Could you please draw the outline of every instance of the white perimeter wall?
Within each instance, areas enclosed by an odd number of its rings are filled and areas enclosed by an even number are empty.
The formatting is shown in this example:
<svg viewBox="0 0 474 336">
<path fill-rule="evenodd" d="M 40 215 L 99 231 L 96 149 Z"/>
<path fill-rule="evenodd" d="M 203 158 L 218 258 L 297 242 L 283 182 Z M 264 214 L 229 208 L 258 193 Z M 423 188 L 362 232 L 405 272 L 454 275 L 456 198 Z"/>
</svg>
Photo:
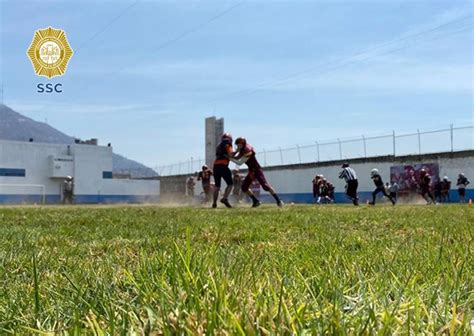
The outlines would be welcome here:
<svg viewBox="0 0 474 336">
<path fill-rule="evenodd" d="M 455 182 L 459 173 L 462 172 L 472 181 L 474 180 L 474 156 L 468 156 L 459 158 L 427 158 L 413 159 L 413 161 L 399 160 L 388 162 L 371 162 L 367 159 L 365 163 L 354 163 L 350 166 L 355 169 L 359 182 L 359 191 L 373 191 L 374 185 L 370 177 L 370 171 L 374 168 L 378 169 L 384 181 L 388 182 L 390 178 L 390 166 L 438 163 L 440 171 L 440 177 L 447 176 Z M 322 174 L 329 180 L 335 184 L 336 192 L 344 192 L 345 182 L 338 178 L 341 168 L 339 163 L 338 165 L 316 167 L 285 169 L 284 167 L 274 170 L 270 169 L 264 170 L 268 182 L 280 193 L 312 193 L 312 180 L 316 174 Z"/>
<path fill-rule="evenodd" d="M 131 195 L 131 190 L 133 195 L 138 196 L 148 196 L 152 195 L 157 196 L 159 195 L 160 182 L 157 180 L 142 180 L 120 179 L 104 179 L 100 185 L 99 193 L 103 195 Z"/>
<path fill-rule="evenodd" d="M 451 188 L 455 189 L 455 182 L 459 173 L 464 172 L 474 185 L 474 155 L 468 155 L 461 157 L 445 157 L 450 154 L 443 154 L 443 156 L 427 155 L 419 157 L 405 157 L 392 161 L 381 161 L 380 158 L 373 160 L 367 159 L 361 163 L 353 163 L 349 164 L 356 170 L 359 182 L 359 192 L 372 192 L 375 186 L 370 178 L 370 171 L 374 168 L 378 168 L 385 183 L 390 180 L 390 166 L 409 165 L 435 163 L 439 164 L 439 171 L 440 177 L 447 176 L 454 182 Z M 264 172 L 268 182 L 274 187 L 277 193 L 286 194 L 291 194 L 312 193 L 312 181 L 316 174 L 323 174 L 327 179 L 335 184 L 336 192 L 344 192 L 345 182 L 338 178 L 341 168 L 341 162 L 330 165 L 323 163 L 319 166 L 298 165 L 264 168 Z M 202 192 L 201 182 L 196 180 L 196 185 L 195 194 L 198 195 Z M 222 182 L 221 192 L 225 187 L 225 182 Z M 244 170 L 242 174 L 247 174 Z"/>
</svg>

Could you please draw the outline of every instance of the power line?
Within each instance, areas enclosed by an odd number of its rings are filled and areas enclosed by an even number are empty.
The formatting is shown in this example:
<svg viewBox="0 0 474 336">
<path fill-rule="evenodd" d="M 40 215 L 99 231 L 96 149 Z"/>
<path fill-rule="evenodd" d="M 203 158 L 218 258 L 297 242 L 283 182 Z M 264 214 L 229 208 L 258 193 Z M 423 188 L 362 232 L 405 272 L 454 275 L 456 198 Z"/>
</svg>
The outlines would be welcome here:
<svg viewBox="0 0 474 336">
<path fill-rule="evenodd" d="M 395 52 L 410 48 L 412 45 L 406 45 L 398 48 L 388 50 L 384 52 L 375 54 L 376 55 L 370 55 L 364 58 L 346 61 L 345 63 L 337 64 L 334 67 L 326 69 L 322 69 L 321 71 L 317 72 L 318 74 L 327 73 L 331 72 L 338 69 L 351 64 L 354 64 L 372 59 L 381 56 L 391 54 Z M 279 80 L 271 85 L 266 85 L 265 87 L 277 86 L 281 84 L 289 82 L 296 78 L 303 77 L 318 70 L 316 69 L 311 71 L 299 74 L 300 75 L 296 76 Z M 465 31 L 472 29 L 471 27 L 467 27 L 454 32 L 451 32 L 451 34 L 447 34 L 430 39 L 435 40 L 438 38 L 442 38 L 450 36 Z"/>
<path fill-rule="evenodd" d="M 207 20 L 203 22 L 188 30 L 181 33 L 175 37 L 163 42 L 152 49 L 151 51 L 155 53 L 171 45 L 200 30 L 209 24 L 217 20 L 243 4 L 246 1 L 241 1 L 237 3 L 222 11 L 211 17 Z M 135 65 L 141 62 L 149 56 L 150 51 L 144 54 L 146 55 L 131 63 L 131 64 Z M 130 67 L 131 66 L 125 66 L 116 71 L 109 75 L 115 75 Z"/>
<path fill-rule="evenodd" d="M 118 15 L 114 17 L 109 21 L 100 29 L 90 37 L 78 46 L 75 50 L 76 53 L 80 50 L 87 44 L 94 39 L 100 35 L 105 31 L 114 23 L 118 20 L 127 12 L 139 2 L 141 0 L 137 0 L 122 10 Z"/>
<path fill-rule="evenodd" d="M 250 94 L 257 92 L 262 89 L 282 84 L 317 71 L 318 74 L 327 73 L 338 69 L 347 65 L 365 61 L 378 56 L 384 55 L 409 48 L 410 45 L 405 46 L 382 53 L 360 59 L 356 59 L 370 52 L 379 50 L 387 46 L 394 45 L 403 41 L 412 42 L 428 34 L 432 33 L 456 23 L 462 22 L 473 17 L 473 14 L 453 20 L 423 31 L 384 42 L 373 47 L 364 49 L 347 57 L 343 57 L 338 59 L 320 64 L 282 77 L 275 80 L 262 82 L 255 87 L 236 91 L 225 95 L 219 98 L 212 100 L 205 104 L 212 104 L 225 98 Z M 246 2 L 242 1 L 213 16 L 207 20 L 167 41 L 163 42 L 153 49 L 156 52 L 167 47 L 193 33 L 201 29 L 208 24 L 216 20 Z M 110 73 L 107 77 L 117 74 L 130 67 L 127 65 L 117 71 Z M 132 63 L 134 66 L 145 58 L 141 58 L 137 61 Z M 453 33 L 458 33 L 467 29 L 464 28 Z M 449 36 L 446 34 L 440 37 Z"/>
<path fill-rule="evenodd" d="M 241 1 L 235 4 L 216 14 L 205 21 L 202 22 L 194 27 L 179 34 L 175 37 L 161 43 L 150 51 L 143 53 L 148 57 L 151 51 L 155 53 L 170 46 L 171 45 L 200 30 L 209 24 L 217 20 L 243 4 L 247 1 Z M 109 78 L 116 75 L 131 66 L 127 65 L 123 67 L 106 75 L 103 76 L 103 78 Z M 147 57 L 142 57 L 137 60 L 133 62 L 128 62 L 128 64 L 136 65 L 138 63 L 144 60 Z M 85 83 L 80 89 L 86 88 L 90 88 L 89 83 Z M 38 111 L 41 111 L 49 105 L 45 105 Z M 123 11 L 119 16 L 123 15 Z M 138 0 L 133 4 L 132 5 L 136 4 Z M 131 6 L 127 7 L 128 10 Z"/>
<path fill-rule="evenodd" d="M 124 15 L 141 0 L 135 0 L 134 2 L 125 8 L 117 15 L 111 19 L 101 28 L 92 35 L 78 46 L 74 48 L 75 53 L 76 53 L 80 50 L 82 50 L 84 46 L 86 46 L 88 43 L 96 38 L 104 32 Z M 49 104 L 45 104 L 37 111 L 39 112 L 43 111 L 47 106 L 51 106 Z M 3 99 L 3 82 L 2 84 L 2 101 Z"/>
<path fill-rule="evenodd" d="M 348 65 L 355 64 L 385 55 L 409 48 L 413 45 L 410 44 L 399 47 L 397 47 L 397 43 L 405 41 L 413 43 L 428 33 L 438 30 L 449 24 L 444 24 L 435 28 L 401 38 L 395 39 L 364 50 L 356 53 L 351 56 L 324 63 L 319 66 L 313 67 L 285 76 L 273 81 L 264 82 L 258 86 L 254 88 L 237 91 L 221 98 L 220 100 L 226 97 L 232 96 L 236 97 L 253 94 L 264 88 L 275 87 L 312 73 L 317 75 L 326 74 L 335 71 Z M 437 38 L 444 38 L 473 28 L 468 26 L 457 30 L 446 33 L 442 32 L 444 35 L 435 36 L 433 40 Z M 397 48 L 389 49 L 383 52 L 374 54 L 367 54 L 372 51 L 381 49 L 389 45 L 392 45 Z M 455 20 L 451 23 L 463 21 L 468 18 Z M 219 100 L 214 100 L 205 104 L 210 104 Z M 363 55 L 368 55 L 361 58 Z"/>
<path fill-rule="evenodd" d="M 337 68 L 329 68 L 330 71 L 341 67 L 340 62 L 346 62 L 346 63 L 341 66 L 367 60 L 374 57 L 364 58 L 358 61 L 357 59 L 350 62 L 347 62 L 354 58 L 361 56 L 373 51 L 382 49 L 383 48 L 400 42 L 413 40 L 451 25 L 464 21 L 473 17 L 473 15 L 469 15 L 450 21 L 429 29 L 385 42 L 370 48 L 366 48 L 347 57 L 344 57 L 323 63 L 316 66 L 307 68 L 271 81 L 265 81 L 258 84 L 254 87 L 233 92 L 211 101 L 206 104 L 212 104 L 229 97 L 242 96 L 242 95 L 251 94 L 258 91 L 263 88 L 271 87 L 282 82 L 287 82 L 299 77 L 312 73 L 316 71 L 323 72 L 329 72 L 324 67 L 335 65 Z M 392 52 L 408 48 L 409 46 L 391 51 Z M 466 30 L 464 29 L 457 32 L 457 33 Z"/>
<path fill-rule="evenodd" d="M 452 21 L 434 28 L 418 33 L 401 38 L 399 38 L 383 43 L 371 48 L 365 49 L 350 56 L 341 58 L 331 61 L 293 73 L 272 81 L 261 82 L 256 87 L 233 92 L 227 95 L 212 101 L 208 104 L 211 104 L 230 96 L 241 96 L 247 94 L 251 94 L 258 91 L 263 88 L 271 87 L 282 82 L 287 82 L 291 80 L 319 70 L 320 73 L 326 73 L 324 67 L 335 64 L 337 69 L 341 67 L 340 62 L 346 62 L 346 64 L 342 64 L 342 66 L 349 64 L 356 63 L 359 61 L 364 61 L 370 59 L 370 57 L 352 61 L 349 60 L 368 53 L 369 52 L 380 49 L 386 46 L 416 37 L 427 34 L 451 24 L 466 20 L 466 19 L 473 16 L 469 16 L 456 20 Z M 393 51 L 396 51 L 408 48 L 406 47 L 399 49 Z M 331 71 L 333 68 L 329 68 Z"/>
</svg>

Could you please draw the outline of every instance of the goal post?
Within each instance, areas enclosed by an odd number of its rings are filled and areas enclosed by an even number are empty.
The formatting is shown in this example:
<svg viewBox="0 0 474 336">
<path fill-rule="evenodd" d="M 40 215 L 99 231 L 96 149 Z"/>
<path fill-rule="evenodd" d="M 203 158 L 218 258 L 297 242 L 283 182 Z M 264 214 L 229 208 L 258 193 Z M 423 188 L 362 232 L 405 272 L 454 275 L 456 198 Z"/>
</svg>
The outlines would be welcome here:
<svg viewBox="0 0 474 336">
<path fill-rule="evenodd" d="M 45 185 L 37 184 L 0 184 L 0 195 L 19 195 L 23 196 L 27 198 L 33 195 L 39 195 L 41 204 L 46 204 L 46 198 Z"/>
</svg>

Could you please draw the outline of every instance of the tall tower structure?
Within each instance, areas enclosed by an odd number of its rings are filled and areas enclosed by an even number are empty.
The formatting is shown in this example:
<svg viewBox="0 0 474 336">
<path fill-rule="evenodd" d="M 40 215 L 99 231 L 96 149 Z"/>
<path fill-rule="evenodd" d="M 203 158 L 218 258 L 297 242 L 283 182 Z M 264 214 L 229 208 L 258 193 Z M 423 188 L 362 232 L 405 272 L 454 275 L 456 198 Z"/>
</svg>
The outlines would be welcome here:
<svg viewBox="0 0 474 336">
<path fill-rule="evenodd" d="M 205 163 L 210 167 L 212 167 L 213 162 L 215 158 L 215 154 L 216 148 L 220 141 L 221 137 L 224 132 L 224 118 L 217 119 L 214 117 L 210 117 L 205 119 Z"/>
</svg>

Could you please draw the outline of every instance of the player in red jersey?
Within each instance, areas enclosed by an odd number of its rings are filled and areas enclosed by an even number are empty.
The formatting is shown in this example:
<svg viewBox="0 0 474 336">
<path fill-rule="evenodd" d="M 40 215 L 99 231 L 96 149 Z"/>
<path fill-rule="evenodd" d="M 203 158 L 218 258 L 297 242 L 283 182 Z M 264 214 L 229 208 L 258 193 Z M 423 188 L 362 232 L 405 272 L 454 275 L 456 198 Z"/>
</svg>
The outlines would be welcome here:
<svg viewBox="0 0 474 336">
<path fill-rule="evenodd" d="M 256 158 L 256 154 L 252 146 L 246 142 L 246 138 L 240 137 L 236 139 L 235 144 L 237 148 L 235 155 L 230 159 L 238 165 L 245 163 L 248 168 L 248 173 L 243 182 L 242 187 L 242 191 L 246 193 L 251 198 L 253 203 L 252 207 L 258 207 L 261 203 L 255 196 L 250 187 L 252 181 L 257 180 L 263 189 L 271 194 L 274 198 L 278 206 L 281 207 L 283 203 L 268 182 L 267 182 L 262 169 Z"/>
<path fill-rule="evenodd" d="M 206 165 L 202 165 L 202 170 L 203 171 L 199 172 L 197 179 L 198 181 L 202 181 L 202 185 L 204 196 L 204 201 L 205 203 L 209 202 L 211 193 L 212 192 L 211 185 L 211 177 L 213 174 L 212 170 Z"/>
<path fill-rule="evenodd" d="M 313 191 L 313 198 L 317 204 L 318 202 L 319 204 L 320 196 L 320 185 L 321 175 L 317 174 L 315 177 L 312 181 Z"/>
<path fill-rule="evenodd" d="M 419 188 L 421 196 L 427 201 L 427 204 L 432 204 L 430 203 L 436 204 L 436 201 L 431 190 L 431 177 L 424 168 L 420 170 L 419 175 Z"/>
<path fill-rule="evenodd" d="M 228 133 L 224 133 L 221 139 L 221 143 L 217 146 L 216 151 L 216 157 L 213 169 L 215 185 L 212 208 L 217 208 L 217 200 L 219 196 L 221 181 L 223 178 L 227 185 L 222 198 L 220 201 L 227 207 L 230 208 L 232 207 L 228 201 L 228 197 L 232 189 L 233 183 L 232 174 L 229 168 L 229 160 L 232 155 L 233 157 L 232 136 Z"/>
<path fill-rule="evenodd" d="M 335 202 L 335 187 L 333 183 L 329 181 L 327 181 L 326 185 L 329 199 L 331 204 Z"/>
</svg>

